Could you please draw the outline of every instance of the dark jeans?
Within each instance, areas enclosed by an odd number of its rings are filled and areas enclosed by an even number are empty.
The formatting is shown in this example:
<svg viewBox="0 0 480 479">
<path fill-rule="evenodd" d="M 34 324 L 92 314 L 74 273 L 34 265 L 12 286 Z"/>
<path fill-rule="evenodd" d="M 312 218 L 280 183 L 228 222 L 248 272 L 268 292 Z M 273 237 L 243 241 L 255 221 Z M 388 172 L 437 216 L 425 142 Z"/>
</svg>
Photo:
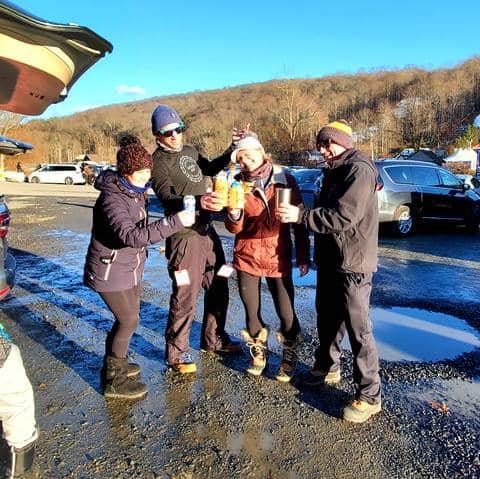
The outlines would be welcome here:
<svg viewBox="0 0 480 479">
<path fill-rule="evenodd" d="M 197 234 L 186 238 L 176 237 L 169 237 L 166 242 L 169 274 L 172 279 L 172 294 L 170 300 L 170 310 L 165 334 L 166 342 L 166 360 L 168 364 L 175 364 L 180 359 L 181 355 L 189 350 L 189 337 L 195 314 L 197 301 L 202 287 L 205 291 L 204 300 L 204 310 L 201 337 L 201 347 L 210 350 L 217 350 L 230 341 L 229 337 L 225 331 L 226 314 L 229 300 L 228 279 L 216 275 L 216 271 L 226 262 L 220 239 L 214 229 L 210 227 L 205 235 Z M 186 269 L 189 275 L 190 285 L 178 286 L 174 276 L 174 271 Z"/>
<path fill-rule="evenodd" d="M 115 320 L 111 331 L 107 334 L 105 350 L 106 355 L 114 355 L 119 358 L 126 358 L 131 338 L 139 323 L 140 295 L 141 287 L 139 283 L 138 285 L 128 290 L 116 292 L 99 292 L 100 295 L 114 316 Z"/>
<path fill-rule="evenodd" d="M 372 331 L 372 326 L 369 313 L 372 274 L 354 273 L 335 271 L 325 271 L 318 268 L 317 273 L 317 289 L 316 293 L 317 327 L 320 344 L 315 353 L 315 367 L 326 372 L 338 370 L 340 366 L 341 342 L 346 331 L 347 331 L 353 354 L 353 379 L 356 392 L 356 398 L 372 404 L 381 400 L 381 386 L 378 355 Z"/>
<path fill-rule="evenodd" d="M 272 296 L 277 314 L 279 316 L 281 325 L 280 330 L 285 338 L 290 340 L 294 340 L 300 332 L 300 327 L 299 322 L 294 310 L 294 289 L 291 276 L 281 278 L 266 278 L 267 285 Z M 261 277 L 254 276 L 243 271 L 237 271 L 237 275 L 240 295 L 242 301 L 245 308 L 247 329 L 251 336 L 256 336 L 265 325 L 261 316 L 261 303 L 260 299 L 261 283 Z"/>
</svg>

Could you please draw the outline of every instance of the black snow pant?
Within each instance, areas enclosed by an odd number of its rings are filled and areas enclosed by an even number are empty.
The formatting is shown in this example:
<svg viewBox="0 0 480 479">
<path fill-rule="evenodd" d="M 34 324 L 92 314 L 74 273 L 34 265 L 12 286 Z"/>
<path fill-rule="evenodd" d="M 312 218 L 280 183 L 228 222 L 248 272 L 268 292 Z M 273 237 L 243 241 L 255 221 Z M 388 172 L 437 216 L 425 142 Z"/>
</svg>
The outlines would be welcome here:
<svg viewBox="0 0 480 479">
<path fill-rule="evenodd" d="M 219 349 L 231 340 L 225 330 L 226 316 L 229 298 L 228 279 L 215 274 L 219 268 L 225 264 L 225 257 L 220 240 L 214 228 L 210 226 L 204 234 L 197 233 L 188 237 L 173 236 L 166 240 L 166 254 L 169 261 L 168 269 L 172 282 L 172 292 L 170 300 L 170 310 L 165 334 L 166 344 L 165 356 L 167 363 L 172 365 L 180 361 L 182 354 L 189 351 L 189 338 L 196 310 L 196 306 L 201 289 L 204 288 L 204 311 L 200 342 L 200 348 L 213 351 Z M 183 269 L 188 271 L 189 285 L 177 285 L 174 273 Z"/>
<path fill-rule="evenodd" d="M 315 353 L 315 368 L 325 372 L 338 370 L 340 366 L 341 343 L 346 330 L 351 345 L 353 356 L 353 378 L 357 399 L 373 404 L 379 402 L 381 398 L 381 383 L 379 373 L 379 361 L 369 313 L 369 308 L 372 283 L 372 274 L 324 270 L 319 267 L 317 273 L 316 307 L 317 311 L 317 327 L 320 343 Z"/>
<path fill-rule="evenodd" d="M 277 278 L 267 277 L 266 281 L 273 300 L 276 312 L 280 319 L 280 330 L 283 336 L 289 340 L 295 340 L 300 332 L 300 325 L 294 310 L 294 290 L 292 278 L 290 276 Z M 260 299 L 261 283 L 261 277 L 251 275 L 251 274 L 238 270 L 237 274 L 240 296 L 245 308 L 247 329 L 251 336 L 254 338 L 265 325 L 261 315 L 261 303 Z"/>
<path fill-rule="evenodd" d="M 107 335 L 105 350 L 105 355 L 113 355 L 119 358 L 125 358 L 127 355 L 130 341 L 139 323 L 140 297 L 141 286 L 139 284 L 128 290 L 116 292 L 101 292 L 99 293 L 102 298 L 115 317 L 115 321 L 111 330 Z"/>
</svg>

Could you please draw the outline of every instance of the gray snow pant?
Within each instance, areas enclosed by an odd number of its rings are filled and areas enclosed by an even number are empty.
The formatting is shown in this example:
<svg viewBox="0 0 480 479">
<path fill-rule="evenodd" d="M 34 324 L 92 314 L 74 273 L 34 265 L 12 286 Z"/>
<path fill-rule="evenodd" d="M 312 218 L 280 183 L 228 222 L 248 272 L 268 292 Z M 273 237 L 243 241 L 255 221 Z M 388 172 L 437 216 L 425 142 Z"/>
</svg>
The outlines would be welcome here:
<svg viewBox="0 0 480 479">
<path fill-rule="evenodd" d="M 320 344 L 315 353 L 315 368 L 326 372 L 338 370 L 340 366 L 341 343 L 346 330 L 352 348 L 353 358 L 353 379 L 356 392 L 356 398 L 371 404 L 379 402 L 381 398 L 381 383 L 379 373 L 379 360 L 372 329 L 372 325 L 369 315 L 369 308 L 372 283 L 372 274 L 335 271 L 326 271 L 319 268 L 317 274 L 316 306 L 317 312 L 317 327 Z"/>
</svg>

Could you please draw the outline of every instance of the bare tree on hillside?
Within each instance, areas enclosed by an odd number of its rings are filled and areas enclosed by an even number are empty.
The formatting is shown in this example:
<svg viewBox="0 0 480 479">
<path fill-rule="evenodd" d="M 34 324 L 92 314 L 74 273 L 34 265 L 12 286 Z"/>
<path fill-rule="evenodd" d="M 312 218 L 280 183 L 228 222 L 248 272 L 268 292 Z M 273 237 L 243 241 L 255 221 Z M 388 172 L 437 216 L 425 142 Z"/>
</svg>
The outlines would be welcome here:
<svg viewBox="0 0 480 479">
<path fill-rule="evenodd" d="M 290 154 L 300 147 L 299 142 L 305 144 L 309 134 L 316 129 L 315 119 L 317 114 L 314 104 L 314 98 L 308 97 L 297 86 L 285 83 L 278 86 L 275 97 L 275 104 L 268 109 L 272 117 L 274 123 L 283 135 L 277 135 L 285 138 L 284 145 L 284 151 Z M 299 141 L 301 133 L 303 136 L 303 142 Z"/>
<path fill-rule="evenodd" d="M 17 127 L 21 124 L 25 117 L 22 115 L 8 112 L 4 111 L 0 111 L 0 135 L 4 136 L 8 134 L 8 132 Z"/>
</svg>

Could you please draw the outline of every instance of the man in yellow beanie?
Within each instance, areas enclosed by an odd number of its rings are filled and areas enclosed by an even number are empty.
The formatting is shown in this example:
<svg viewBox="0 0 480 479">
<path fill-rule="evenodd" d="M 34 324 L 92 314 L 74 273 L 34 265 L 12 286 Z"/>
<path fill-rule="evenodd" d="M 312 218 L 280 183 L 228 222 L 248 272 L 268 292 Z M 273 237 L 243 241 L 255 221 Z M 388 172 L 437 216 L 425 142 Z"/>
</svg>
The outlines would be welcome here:
<svg viewBox="0 0 480 479">
<path fill-rule="evenodd" d="M 377 172 L 374 163 L 353 147 L 352 129 L 345 121 L 333 121 L 319 130 L 317 137 L 317 147 L 328 165 L 316 207 L 312 209 L 303 209 L 283 203 L 276 213 L 281 221 L 303 223 L 315 233 L 315 260 L 317 267 L 317 290 L 316 295 L 317 327 L 320 344 L 315 353 L 315 363 L 304 383 L 310 385 L 339 383 L 341 379 L 340 362 L 342 340 L 346 330 L 351 344 L 353 356 L 353 379 L 355 387 L 355 398 L 343 411 L 343 419 L 351 422 L 362 423 L 381 410 L 381 386 L 378 356 L 369 315 L 369 307 L 373 273 L 377 270 L 378 208 L 376 189 Z"/>
</svg>

